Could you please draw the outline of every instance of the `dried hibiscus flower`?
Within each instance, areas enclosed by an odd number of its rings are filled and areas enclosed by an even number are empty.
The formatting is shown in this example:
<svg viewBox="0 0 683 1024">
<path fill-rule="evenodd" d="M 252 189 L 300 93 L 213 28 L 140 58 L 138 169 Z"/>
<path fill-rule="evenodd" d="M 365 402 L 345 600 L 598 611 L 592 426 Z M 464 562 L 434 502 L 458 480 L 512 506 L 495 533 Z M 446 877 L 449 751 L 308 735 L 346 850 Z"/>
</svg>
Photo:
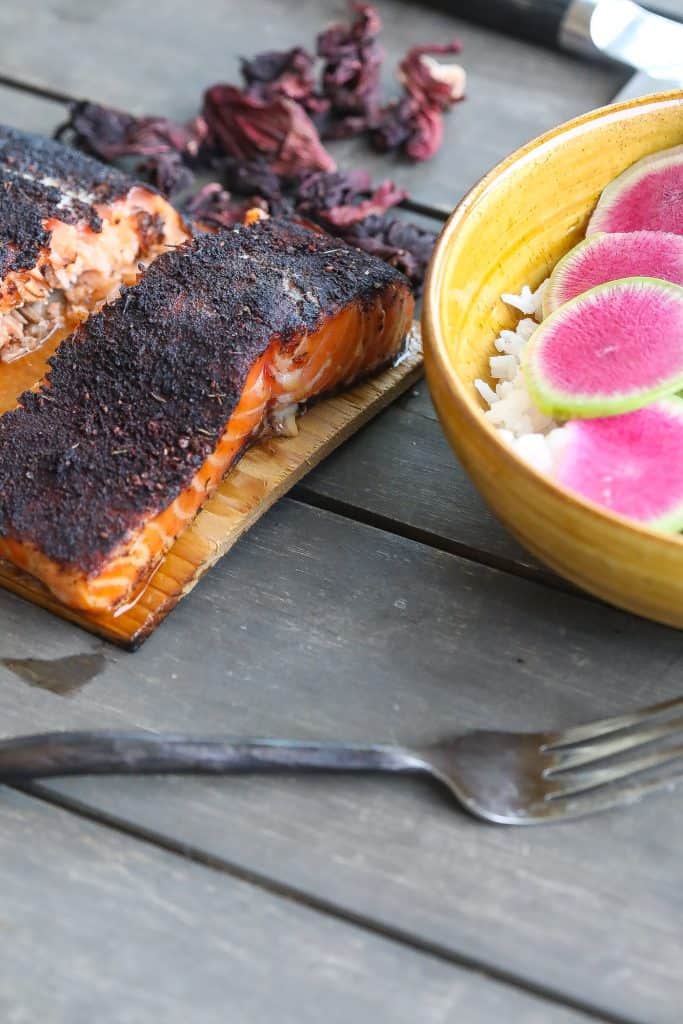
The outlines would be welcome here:
<svg viewBox="0 0 683 1024">
<path fill-rule="evenodd" d="M 54 137 L 61 141 L 66 135 L 72 145 L 107 162 L 114 160 L 128 153 L 128 135 L 137 120 L 126 112 L 85 101 L 70 103 L 68 119 L 55 130 Z"/>
<path fill-rule="evenodd" d="M 332 174 L 314 173 L 306 175 L 289 186 L 296 214 L 359 247 L 391 263 L 407 275 L 418 292 L 436 239 L 435 234 L 389 214 L 389 209 L 407 196 L 390 181 L 385 181 L 374 189 L 369 175 L 364 170 Z"/>
<path fill-rule="evenodd" d="M 316 94 L 316 81 L 313 57 L 300 46 L 287 51 L 268 51 L 258 54 L 251 59 L 241 59 L 241 69 L 246 87 L 245 91 L 249 95 L 265 100 L 277 95 L 282 95 L 300 104 L 313 116 L 325 113 L 329 108 L 329 101 L 323 97 Z"/>
<path fill-rule="evenodd" d="M 322 92 L 329 102 L 332 118 L 325 131 L 325 138 L 337 138 L 358 134 L 369 127 L 379 106 L 380 73 L 384 52 L 377 39 L 382 24 L 377 11 L 369 5 L 354 3 L 351 8 L 358 14 L 351 24 L 334 24 L 320 34 L 317 41 L 317 54 L 325 60 L 322 75 Z"/>
<path fill-rule="evenodd" d="M 435 233 L 421 228 L 413 223 L 395 217 L 371 215 L 363 221 L 352 226 L 343 236 L 347 241 L 395 266 L 408 277 L 416 291 L 420 290 L 437 237 Z"/>
<path fill-rule="evenodd" d="M 370 175 L 362 170 L 343 173 L 326 174 L 317 172 L 304 176 L 295 187 L 295 204 L 297 212 L 329 227 L 344 229 L 363 220 L 371 215 L 381 214 L 407 197 L 407 193 L 388 179 L 372 190 Z M 363 198 L 370 191 L 370 197 Z"/>
<path fill-rule="evenodd" d="M 242 196 L 249 195 L 259 195 L 268 200 L 276 203 L 282 199 L 284 183 L 283 177 L 274 173 L 267 163 L 260 157 L 250 161 L 241 161 L 233 157 L 220 157 L 212 162 L 212 166 L 219 171 L 222 179 L 227 188 Z"/>
<path fill-rule="evenodd" d="M 138 156 L 146 157 L 137 167 L 155 185 L 168 194 L 188 186 L 194 177 L 186 163 L 198 153 L 199 141 L 194 131 L 195 123 L 187 127 L 162 117 L 149 116 L 138 118 L 119 110 L 83 101 L 70 104 L 69 119 L 56 130 L 55 137 L 60 139 L 67 135 L 71 137 L 72 144 L 94 156 L 109 162 L 125 157 Z"/>
<path fill-rule="evenodd" d="M 445 44 L 418 46 L 411 49 L 399 66 L 399 78 L 405 89 L 405 96 L 382 109 L 372 134 L 373 144 L 381 151 L 402 149 L 413 160 L 428 160 L 441 146 L 443 134 L 443 112 L 465 96 L 465 72 L 458 64 L 442 64 L 433 59 L 429 54 L 459 53 L 461 47 L 458 41 Z"/>
<path fill-rule="evenodd" d="M 181 154 L 173 151 L 154 155 L 137 165 L 137 170 L 145 174 L 154 186 L 164 193 L 170 195 L 184 190 L 190 186 L 194 179 L 194 174 L 185 163 Z"/>
<path fill-rule="evenodd" d="M 315 126 L 302 106 L 285 96 L 276 95 L 263 99 L 245 93 L 232 85 L 217 84 L 206 90 L 202 115 L 208 127 L 208 141 L 222 152 L 240 161 L 248 161 L 259 158 L 264 159 L 275 174 L 287 176 L 306 170 L 333 171 L 336 165 L 323 146 Z"/>
</svg>

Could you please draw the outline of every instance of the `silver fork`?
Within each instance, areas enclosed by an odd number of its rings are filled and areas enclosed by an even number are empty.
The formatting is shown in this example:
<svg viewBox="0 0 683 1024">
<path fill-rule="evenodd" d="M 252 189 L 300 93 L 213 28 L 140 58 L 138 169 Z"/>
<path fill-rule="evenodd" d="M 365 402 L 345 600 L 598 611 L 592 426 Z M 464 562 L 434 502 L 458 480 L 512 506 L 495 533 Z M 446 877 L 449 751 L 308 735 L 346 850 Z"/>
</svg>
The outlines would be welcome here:
<svg viewBox="0 0 683 1024">
<path fill-rule="evenodd" d="M 464 807 L 479 818 L 500 824 L 529 825 L 584 816 L 634 801 L 683 777 L 683 744 L 654 749 L 650 745 L 683 733 L 683 717 L 664 717 L 683 707 L 683 698 L 677 698 L 629 714 L 555 732 L 518 733 L 486 730 L 471 731 L 425 746 L 407 747 L 267 739 L 207 739 L 133 732 L 88 731 L 39 734 L 0 741 L 0 781 L 13 782 L 58 776 L 132 774 L 215 774 L 278 772 L 373 772 L 426 774 L 444 784 Z"/>
</svg>

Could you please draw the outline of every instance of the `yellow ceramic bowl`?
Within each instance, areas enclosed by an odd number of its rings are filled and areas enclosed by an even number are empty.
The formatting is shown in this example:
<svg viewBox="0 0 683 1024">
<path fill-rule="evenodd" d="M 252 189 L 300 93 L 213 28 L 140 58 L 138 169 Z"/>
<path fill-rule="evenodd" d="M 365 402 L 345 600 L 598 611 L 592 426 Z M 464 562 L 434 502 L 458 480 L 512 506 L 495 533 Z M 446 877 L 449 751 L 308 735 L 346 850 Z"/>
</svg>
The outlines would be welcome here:
<svg viewBox="0 0 683 1024">
<path fill-rule="evenodd" d="M 582 236 L 590 214 L 602 189 L 627 167 L 648 153 L 683 143 L 683 91 L 652 96 L 593 111 L 534 140 L 498 165 L 460 203 L 444 228 L 433 257 L 426 285 L 423 321 L 427 377 L 440 420 L 451 443 L 485 499 L 510 531 L 533 553 L 571 581 L 614 604 L 671 625 L 683 628 L 683 538 L 639 527 L 554 484 L 514 454 L 482 416 L 483 405 L 472 384 L 476 377 L 489 378 L 488 361 L 497 332 L 514 324 L 514 314 L 499 300 L 503 292 L 519 292 L 524 284 L 537 287 L 557 262 Z"/>
</svg>

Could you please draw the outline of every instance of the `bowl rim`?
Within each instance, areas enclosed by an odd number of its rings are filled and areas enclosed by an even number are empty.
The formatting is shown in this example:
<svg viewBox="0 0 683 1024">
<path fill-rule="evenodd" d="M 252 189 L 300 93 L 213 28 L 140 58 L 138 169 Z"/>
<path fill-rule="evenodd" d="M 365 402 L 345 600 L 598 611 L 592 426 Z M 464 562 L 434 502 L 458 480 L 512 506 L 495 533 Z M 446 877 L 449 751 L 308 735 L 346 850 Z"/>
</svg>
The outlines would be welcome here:
<svg viewBox="0 0 683 1024">
<path fill-rule="evenodd" d="M 484 410 L 476 401 L 474 388 L 466 387 L 452 368 L 447 352 L 447 340 L 441 329 L 440 313 L 444 271 L 452 238 L 480 201 L 510 170 L 568 135 L 586 131 L 593 122 L 601 122 L 635 116 L 645 108 L 661 109 L 670 106 L 683 106 L 683 88 L 642 96 L 596 108 L 558 125 L 519 147 L 488 171 L 460 200 L 445 223 L 432 254 L 425 279 L 422 319 L 422 330 L 425 346 L 430 351 L 449 396 L 468 426 L 488 439 L 498 450 L 499 455 L 511 471 L 518 473 L 553 497 L 562 499 L 582 508 L 588 515 L 598 517 L 618 531 L 623 531 L 669 550 L 683 550 L 683 533 L 669 533 L 639 524 L 628 517 L 615 513 L 567 488 L 531 465 L 519 455 L 501 438 L 500 433 L 483 415 Z"/>
</svg>

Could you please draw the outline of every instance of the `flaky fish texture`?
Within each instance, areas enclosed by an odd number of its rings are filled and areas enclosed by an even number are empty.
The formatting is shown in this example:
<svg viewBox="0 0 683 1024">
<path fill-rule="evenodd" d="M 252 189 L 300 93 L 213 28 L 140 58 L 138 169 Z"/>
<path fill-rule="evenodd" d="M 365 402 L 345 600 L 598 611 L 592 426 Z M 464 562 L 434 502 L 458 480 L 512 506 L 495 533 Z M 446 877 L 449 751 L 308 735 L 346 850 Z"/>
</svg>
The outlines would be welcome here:
<svg viewBox="0 0 683 1024">
<path fill-rule="evenodd" d="M 176 210 L 152 188 L 136 182 L 121 172 L 47 138 L 0 126 L 0 362 L 8 362 L 41 345 L 54 331 L 74 326 L 116 293 L 122 284 L 134 282 L 140 270 L 169 247 L 182 243 L 189 236 Z"/>
</svg>

